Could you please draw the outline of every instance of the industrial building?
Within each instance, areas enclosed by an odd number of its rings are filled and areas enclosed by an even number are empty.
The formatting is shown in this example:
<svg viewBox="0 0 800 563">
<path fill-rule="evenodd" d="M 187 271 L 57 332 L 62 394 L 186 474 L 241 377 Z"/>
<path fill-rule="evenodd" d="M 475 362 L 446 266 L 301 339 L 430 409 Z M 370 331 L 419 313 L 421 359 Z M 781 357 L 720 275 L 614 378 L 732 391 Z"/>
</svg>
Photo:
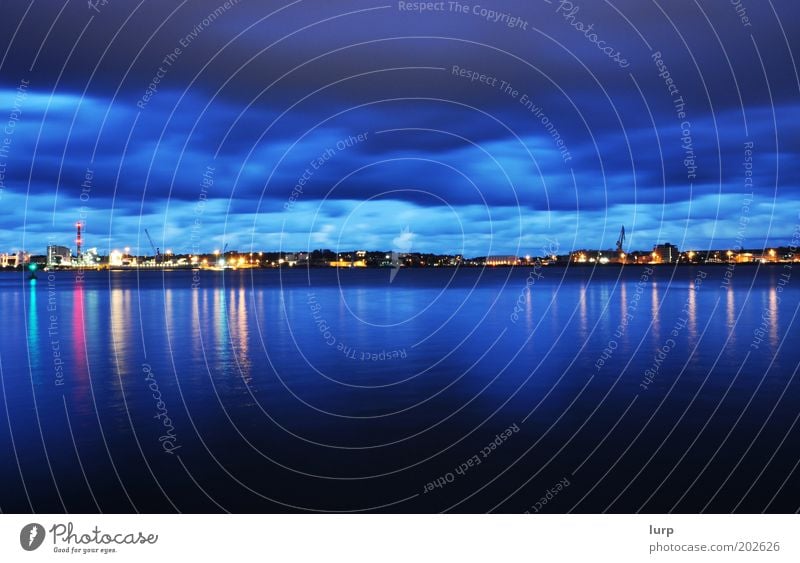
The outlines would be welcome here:
<svg viewBox="0 0 800 563">
<path fill-rule="evenodd" d="M 53 245 L 49 245 L 47 248 L 47 267 L 70 266 L 72 265 L 72 258 L 71 249 L 65 246 Z"/>
</svg>

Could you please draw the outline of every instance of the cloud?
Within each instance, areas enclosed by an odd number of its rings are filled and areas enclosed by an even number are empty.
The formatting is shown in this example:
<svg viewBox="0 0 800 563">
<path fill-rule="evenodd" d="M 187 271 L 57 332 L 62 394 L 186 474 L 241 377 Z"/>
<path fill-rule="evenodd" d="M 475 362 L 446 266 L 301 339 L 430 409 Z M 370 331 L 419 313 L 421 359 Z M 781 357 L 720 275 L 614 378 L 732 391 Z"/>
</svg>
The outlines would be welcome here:
<svg viewBox="0 0 800 563">
<path fill-rule="evenodd" d="M 391 249 L 398 232 L 408 225 L 416 248 L 437 252 L 463 246 L 466 253 L 513 252 L 555 235 L 567 245 L 613 245 L 620 223 L 630 227 L 631 239 L 645 247 L 664 237 L 693 244 L 730 242 L 736 235 L 740 202 L 745 191 L 744 143 L 753 143 L 754 202 L 750 216 L 752 241 L 789 239 L 800 194 L 798 78 L 777 20 L 760 17 L 744 35 L 734 10 L 726 4 L 678 9 L 625 0 L 609 7 L 581 2 L 580 16 L 624 53 L 632 66 L 620 70 L 546 3 L 503 2 L 501 8 L 528 21 L 529 29 L 511 29 L 471 14 L 413 14 L 359 0 L 342 7 L 314 1 L 286 7 L 272 3 L 242 3 L 229 10 L 184 48 L 179 41 L 218 4 L 194 1 L 180 7 L 109 5 L 98 15 L 69 4 L 57 21 L 55 5 L 29 12 L 11 6 L 7 20 L 21 26 L 6 56 L 0 94 L 2 108 L 12 108 L 20 79 L 31 82 L 3 162 L 1 247 L 43 249 L 48 235 L 68 241 L 77 216 L 86 215 L 87 234 L 109 247 L 140 239 L 144 227 L 175 248 L 195 219 L 198 201 L 207 201 L 201 218 L 210 231 L 206 246 L 266 244 L 302 248 L 310 244 Z M 681 119 L 650 54 L 658 49 L 686 103 L 686 116 Z M 785 27 L 800 15 L 799 7 L 787 1 L 773 3 Z M 166 69 L 152 97 L 143 108 L 136 106 L 161 66 Z M 452 71 L 456 65 L 497 80 L 469 81 Z M 181 54 L 165 68 L 164 57 L 178 46 Z M 690 154 L 684 139 L 685 121 L 691 134 Z M 690 175 L 685 162 L 689 155 L 698 168 Z M 285 206 L 295 192 L 296 206 Z M 212 185 L 203 184 L 211 169 Z"/>
<path fill-rule="evenodd" d="M 415 235 L 407 225 L 401 231 L 399 235 L 392 240 L 392 249 L 401 253 L 406 252 L 410 252 L 413 247 L 413 243 Z"/>
</svg>

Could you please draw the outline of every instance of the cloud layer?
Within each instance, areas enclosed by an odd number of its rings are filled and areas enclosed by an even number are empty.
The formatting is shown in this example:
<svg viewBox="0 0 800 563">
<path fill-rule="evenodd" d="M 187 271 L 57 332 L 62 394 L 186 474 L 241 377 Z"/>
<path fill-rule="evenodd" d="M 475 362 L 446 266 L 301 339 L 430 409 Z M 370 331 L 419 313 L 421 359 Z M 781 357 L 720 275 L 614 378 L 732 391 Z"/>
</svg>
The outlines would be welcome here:
<svg viewBox="0 0 800 563">
<path fill-rule="evenodd" d="M 549 238 L 565 249 L 588 246 L 611 247 L 623 223 L 635 249 L 668 240 L 692 248 L 731 246 L 744 221 L 747 246 L 786 244 L 797 222 L 800 199 L 798 77 L 794 66 L 792 25 L 800 9 L 789 0 L 754 6 L 747 26 L 729 3 L 667 7 L 658 2 L 542 2 L 487 2 L 424 12 L 401 9 L 401 3 L 237 2 L 226 7 L 218 2 L 110 3 L 93 11 L 81 3 L 28 7 L 20 2 L 6 9 L 0 100 L 5 131 L 0 134 L 3 220 L 0 249 L 42 251 L 48 240 L 69 241 L 75 221 L 85 220 L 88 244 L 105 250 L 129 245 L 145 251 L 144 227 L 166 248 L 190 252 L 192 226 L 203 225 L 202 251 L 226 244 L 239 249 L 369 248 L 390 250 L 404 231 L 413 234 L 414 251 L 534 254 Z M 613 45 L 629 64 L 624 68 L 598 46 Z M 29 82 L 23 98 L 16 89 Z"/>
</svg>

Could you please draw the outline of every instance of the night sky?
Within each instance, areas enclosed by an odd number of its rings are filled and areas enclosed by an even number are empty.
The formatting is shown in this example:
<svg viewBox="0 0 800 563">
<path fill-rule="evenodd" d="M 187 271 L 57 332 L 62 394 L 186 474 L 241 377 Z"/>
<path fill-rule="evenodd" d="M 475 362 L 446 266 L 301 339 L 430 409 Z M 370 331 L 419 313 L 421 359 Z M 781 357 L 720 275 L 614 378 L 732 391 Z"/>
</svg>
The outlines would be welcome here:
<svg viewBox="0 0 800 563">
<path fill-rule="evenodd" d="M 161 248 L 181 252 L 209 252 L 226 244 L 237 250 L 390 249 L 483 256 L 489 254 L 541 254 L 542 249 L 612 248 L 624 223 L 632 251 L 668 241 L 688 249 L 787 245 L 800 219 L 800 83 L 796 66 L 800 7 L 795 0 L 729 0 L 495 1 L 432 4 L 422 13 L 410 3 L 375 0 L 274 2 L 270 1 L 93 1 L 3 0 L 0 59 L 0 159 L 2 223 L 0 250 L 42 253 L 49 242 L 74 246 L 74 223 L 85 222 L 85 244 L 102 252 L 127 246 L 147 253 L 146 227 Z"/>
</svg>

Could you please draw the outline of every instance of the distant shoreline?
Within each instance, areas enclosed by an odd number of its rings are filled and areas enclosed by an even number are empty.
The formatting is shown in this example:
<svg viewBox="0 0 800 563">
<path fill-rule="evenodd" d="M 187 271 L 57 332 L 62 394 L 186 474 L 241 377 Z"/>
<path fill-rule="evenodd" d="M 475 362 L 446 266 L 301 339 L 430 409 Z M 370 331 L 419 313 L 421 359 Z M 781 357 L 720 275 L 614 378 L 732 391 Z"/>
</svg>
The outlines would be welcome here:
<svg viewBox="0 0 800 563">
<path fill-rule="evenodd" d="M 654 268 L 658 269 L 707 267 L 714 268 L 729 268 L 733 266 L 737 268 L 772 267 L 791 268 L 795 262 L 708 262 L 706 263 L 666 263 L 643 264 L 631 263 L 627 264 L 613 263 L 604 264 L 590 263 L 551 264 L 543 265 L 532 264 L 482 266 L 462 265 L 427 267 L 402 267 L 402 271 L 459 270 L 528 270 L 532 268 L 543 269 L 562 269 L 601 270 L 607 269 Z M 37 271 L 38 276 L 45 276 L 50 273 L 80 273 L 81 275 L 104 272 L 175 272 L 238 273 L 258 271 L 385 271 L 393 269 L 385 267 L 337 267 L 312 265 L 314 266 L 296 266 L 241 268 L 198 268 L 189 266 L 113 268 L 104 267 L 98 268 L 57 268 Z M 28 268 L 0 268 L 0 273 L 11 274 L 29 274 Z"/>
</svg>

